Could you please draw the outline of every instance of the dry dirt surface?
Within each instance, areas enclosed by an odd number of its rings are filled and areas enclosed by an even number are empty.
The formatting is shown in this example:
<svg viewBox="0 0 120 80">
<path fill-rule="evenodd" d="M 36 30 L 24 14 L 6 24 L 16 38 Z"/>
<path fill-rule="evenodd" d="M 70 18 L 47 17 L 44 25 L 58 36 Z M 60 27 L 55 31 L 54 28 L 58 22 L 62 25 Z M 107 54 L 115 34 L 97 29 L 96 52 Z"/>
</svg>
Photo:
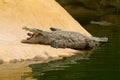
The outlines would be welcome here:
<svg viewBox="0 0 120 80">
<path fill-rule="evenodd" d="M 40 28 L 38 29 L 49 31 L 49 28 L 52 27 L 61 28 L 59 29 L 66 30 L 79 32 L 81 33 L 88 36 L 92 36 L 76 21 L 54 0 L 0 0 L 0 59 L 4 60 L 4 61 L 8 62 L 13 59 L 29 59 L 35 57 L 33 56 L 38 56 L 42 57 L 46 59 L 49 57 L 53 57 L 66 56 L 72 55 L 77 52 L 76 50 L 68 49 L 56 49 L 49 46 L 36 44 L 25 44 L 21 43 L 21 40 L 25 38 L 26 38 L 26 32 L 23 30 L 22 29 L 23 26 L 27 26 L 31 28 L 33 27 L 36 28 Z"/>
</svg>

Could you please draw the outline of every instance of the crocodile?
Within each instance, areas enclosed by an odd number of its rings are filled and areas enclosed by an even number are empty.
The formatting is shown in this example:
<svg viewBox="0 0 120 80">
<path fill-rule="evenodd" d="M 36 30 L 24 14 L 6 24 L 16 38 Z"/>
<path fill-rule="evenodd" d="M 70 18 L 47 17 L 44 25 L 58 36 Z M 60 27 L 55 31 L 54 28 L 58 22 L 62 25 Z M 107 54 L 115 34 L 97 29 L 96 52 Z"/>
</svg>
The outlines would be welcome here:
<svg viewBox="0 0 120 80">
<path fill-rule="evenodd" d="M 30 37 L 26 39 L 24 39 L 20 42 L 25 43 L 36 44 L 40 44 L 49 45 L 55 48 L 68 48 L 80 50 L 87 49 L 91 49 L 95 47 L 100 45 L 101 44 L 108 42 L 108 38 L 106 37 L 89 37 L 82 34 L 78 32 L 68 31 L 64 31 L 60 29 L 51 27 L 51 29 L 50 27 L 51 32 L 47 31 L 44 31 L 39 29 L 33 28 L 29 28 L 25 26 L 24 28 L 23 26 L 23 29 L 31 32 L 32 33 L 28 33 L 26 34 Z"/>
</svg>

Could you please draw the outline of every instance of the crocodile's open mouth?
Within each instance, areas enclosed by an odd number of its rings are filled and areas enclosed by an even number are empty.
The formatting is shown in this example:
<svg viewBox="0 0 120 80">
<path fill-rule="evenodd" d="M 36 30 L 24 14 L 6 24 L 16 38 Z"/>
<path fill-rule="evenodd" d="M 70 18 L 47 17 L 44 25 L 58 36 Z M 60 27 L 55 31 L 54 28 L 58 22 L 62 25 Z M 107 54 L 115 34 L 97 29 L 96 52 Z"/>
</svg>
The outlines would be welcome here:
<svg viewBox="0 0 120 80">
<path fill-rule="evenodd" d="M 25 39 L 27 40 L 31 39 L 34 35 L 33 33 L 27 33 L 28 37 Z"/>
<path fill-rule="evenodd" d="M 32 43 L 33 41 L 33 43 L 37 41 L 35 40 L 36 38 L 37 37 L 41 34 L 37 33 L 31 33 L 33 32 L 29 33 L 31 32 L 27 33 L 28 37 L 27 38 L 22 40 L 21 42 L 24 43 Z"/>
<path fill-rule="evenodd" d="M 22 40 L 21 42 L 24 43 L 28 43 L 30 39 L 32 39 L 34 35 L 33 33 L 27 33 L 28 37 L 27 35 L 27 38 Z"/>
</svg>

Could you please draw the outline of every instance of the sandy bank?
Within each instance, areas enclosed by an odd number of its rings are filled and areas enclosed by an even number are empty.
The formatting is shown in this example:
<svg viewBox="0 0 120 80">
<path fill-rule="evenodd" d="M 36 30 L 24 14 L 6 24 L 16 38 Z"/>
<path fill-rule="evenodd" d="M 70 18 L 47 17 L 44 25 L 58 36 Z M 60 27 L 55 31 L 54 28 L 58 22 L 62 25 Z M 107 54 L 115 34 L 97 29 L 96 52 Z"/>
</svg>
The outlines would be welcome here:
<svg viewBox="0 0 120 80">
<path fill-rule="evenodd" d="M 24 44 L 20 43 L 21 40 L 25 38 L 26 38 L 26 31 L 25 33 L 22 29 L 23 26 L 26 26 L 38 28 L 44 30 L 49 31 L 49 27 L 56 27 L 64 30 L 75 31 L 76 31 L 88 36 L 92 36 L 76 21 L 54 0 L 15 0 L 0 0 L 0 39 L 0 59 L 4 60 L 4 61 L 8 62 L 13 59 L 28 59 L 36 57 L 34 56 L 39 56 L 43 58 L 43 59 L 47 59 L 50 57 L 68 56 L 72 55 L 77 52 L 76 50 L 68 49 L 56 49 L 49 46 L 32 44 Z M 80 51 L 81 53 L 83 52 L 81 51 Z"/>
</svg>

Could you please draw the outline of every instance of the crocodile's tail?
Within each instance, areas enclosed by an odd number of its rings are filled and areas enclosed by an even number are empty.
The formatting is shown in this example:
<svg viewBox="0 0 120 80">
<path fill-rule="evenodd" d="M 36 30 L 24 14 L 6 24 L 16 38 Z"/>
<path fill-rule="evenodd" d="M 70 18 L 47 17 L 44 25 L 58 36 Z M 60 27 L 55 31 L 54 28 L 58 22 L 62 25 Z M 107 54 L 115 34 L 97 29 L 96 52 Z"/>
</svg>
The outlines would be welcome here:
<svg viewBox="0 0 120 80">
<path fill-rule="evenodd" d="M 102 38 L 97 37 L 93 37 L 95 41 L 102 43 L 104 43 L 108 42 L 108 38 L 106 37 L 100 37 Z"/>
</svg>

